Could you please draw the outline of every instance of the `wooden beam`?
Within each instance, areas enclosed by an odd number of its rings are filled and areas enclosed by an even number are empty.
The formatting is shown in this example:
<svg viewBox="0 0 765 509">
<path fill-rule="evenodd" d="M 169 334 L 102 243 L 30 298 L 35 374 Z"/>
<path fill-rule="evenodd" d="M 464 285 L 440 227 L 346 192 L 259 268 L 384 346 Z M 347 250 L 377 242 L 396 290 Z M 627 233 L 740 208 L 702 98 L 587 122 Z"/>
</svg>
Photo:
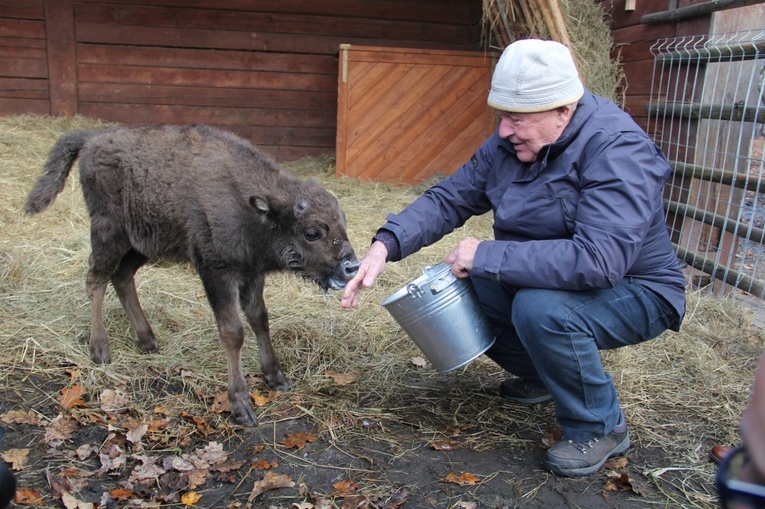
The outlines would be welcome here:
<svg viewBox="0 0 765 509">
<path fill-rule="evenodd" d="M 76 56 L 73 0 L 44 0 L 45 25 L 48 59 L 48 76 L 50 100 L 50 115 L 58 115 L 73 116 L 77 114 L 78 108 L 76 66 Z"/>
<path fill-rule="evenodd" d="M 721 104 L 709 104 L 705 105 L 701 104 L 667 103 L 669 104 L 647 104 L 646 111 L 648 115 L 654 117 L 667 115 L 676 118 L 683 118 L 693 120 L 705 119 L 752 122 L 759 123 L 765 123 L 765 110 L 754 106 L 725 105 Z"/>
<path fill-rule="evenodd" d="M 732 286 L 736 287 L 761 299 L 765 299 L 765 281 L 748 276 L 725 266 L 720 265 L 714 261 L 699 254 L 691 252 L 678 245 L 674 244 L 673 245 L 679 257 L 693 267 L 707 274 Z"/>
<path fill-rule="evenodd" d="M 707 15 L 718 11 L 756 4 L 763 3 L 765 0 L 713 0 L 680 8 L 648 14 L 641 17 L 640 24 L 655 24 L 678 21 L 691 18 Z"/>
<path fill-rule="evenodd" d="M 750 240 L 755 243 L 762 244 L 765 239 L 765 231 L 761 228 L 743 223 L 715 213 L 696 208 L 691 206 L 665 200 L 664 202 L 666 210 L 672 213 L 680 214 L 684 216 L 727 231 L 742 238 Z"/>
</svg>

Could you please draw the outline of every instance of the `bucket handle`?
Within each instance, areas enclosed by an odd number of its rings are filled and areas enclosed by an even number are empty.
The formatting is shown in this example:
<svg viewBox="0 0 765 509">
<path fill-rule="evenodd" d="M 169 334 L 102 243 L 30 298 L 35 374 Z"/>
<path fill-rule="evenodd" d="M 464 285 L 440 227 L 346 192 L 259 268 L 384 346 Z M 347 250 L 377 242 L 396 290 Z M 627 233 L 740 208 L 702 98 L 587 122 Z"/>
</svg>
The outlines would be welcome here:
<svg viewBox="0 0 765 509">
<path fill-rule="evenodd" d="M 451 271 L 447 271 L 438 278 L 432 281 L 431 282 L 430 288 L 433 293 L 438 293 L 447 288 L 457 280 L 456 276 L 452 275 Z M 436 275 L 432 273 L 435 266 L 426 266 L 422 269 L 424 274 L 429 277 L 433 277 Z"/>
<path fill-rule="evenodd" d="M 424 291 L 417 285 L 413 283 L 411 283 L 406 287 L 407 291 L 412 297 L 417 298 L 421 297 L 424 295 Z"/>
</svg>

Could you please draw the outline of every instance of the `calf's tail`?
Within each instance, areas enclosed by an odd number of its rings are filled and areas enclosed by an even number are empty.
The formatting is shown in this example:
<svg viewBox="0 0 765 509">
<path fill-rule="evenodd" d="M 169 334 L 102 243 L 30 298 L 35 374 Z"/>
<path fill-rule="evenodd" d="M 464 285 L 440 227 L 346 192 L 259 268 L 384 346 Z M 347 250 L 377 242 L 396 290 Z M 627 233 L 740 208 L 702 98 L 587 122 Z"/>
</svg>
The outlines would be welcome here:
<svg viewBox="0 0 765 509">
<path fill-rule="evenodd" d="M 48 208 L 63 189 L 71 169 L 81 150 L 89 138 L 99 131 L 79 130 L 64 135 L 55 143 L 50 152 L 45 167 L 45 173 L 40 177 L 28 196 L 24 209 L 27 214 L 32 215 L 43 211 Z"/>
</svg>

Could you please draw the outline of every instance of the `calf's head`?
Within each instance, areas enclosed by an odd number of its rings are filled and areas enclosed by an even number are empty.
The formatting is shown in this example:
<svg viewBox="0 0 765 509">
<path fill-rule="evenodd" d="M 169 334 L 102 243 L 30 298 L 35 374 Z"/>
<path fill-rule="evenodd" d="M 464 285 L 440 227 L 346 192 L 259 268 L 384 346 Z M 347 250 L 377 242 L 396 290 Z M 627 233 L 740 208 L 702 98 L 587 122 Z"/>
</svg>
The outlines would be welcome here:
<svg viewBox="0 0 765 509">
<path fill-rule="evenodd" d="M 316 283 L 324 290 L 330 289 L 337 290 L 341 289 L 357 274 L 360 264 L 347 237 L 345 217 L 336 198 L 319 185 L 315 180 L 300 181 L 290 189 L 280 186 L 279 192 L 270 196 L 254 196 L 250 198 L 251 205 L 263 215 L 264 219 L 269 225 L 273 234 L 280 238 L 278 257 L 281 268 L 288 269 L 301 276 Z"/>
</svg>

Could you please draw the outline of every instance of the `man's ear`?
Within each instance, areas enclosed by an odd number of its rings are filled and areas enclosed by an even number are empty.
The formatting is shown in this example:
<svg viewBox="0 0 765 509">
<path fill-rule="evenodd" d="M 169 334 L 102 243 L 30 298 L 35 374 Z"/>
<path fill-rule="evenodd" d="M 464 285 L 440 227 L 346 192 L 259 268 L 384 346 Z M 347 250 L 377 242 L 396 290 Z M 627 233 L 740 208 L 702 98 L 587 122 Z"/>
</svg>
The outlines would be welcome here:
<svg viewBox="0 0 765 509">
<path fill-rule="evenodd" d="M 557 114 L 558 125 L 561 126 L 567 125 L 573 116 L 576 109 L 576 103 L 558 107 L 556 110 Z"/>
</svg>

